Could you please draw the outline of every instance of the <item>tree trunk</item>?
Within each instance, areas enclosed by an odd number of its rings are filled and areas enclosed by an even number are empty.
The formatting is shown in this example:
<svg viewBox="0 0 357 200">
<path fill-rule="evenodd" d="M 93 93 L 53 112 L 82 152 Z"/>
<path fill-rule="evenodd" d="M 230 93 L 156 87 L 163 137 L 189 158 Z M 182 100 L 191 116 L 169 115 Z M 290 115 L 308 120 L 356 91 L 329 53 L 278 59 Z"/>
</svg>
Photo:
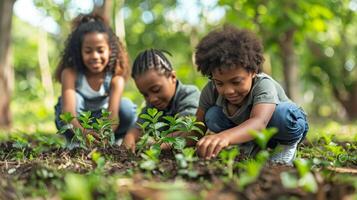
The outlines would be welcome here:
<svg viewBox="0 0 357 200">
<path fill-rule="evenodd" d="M 114 22 L 114 26 L 115 32 L 122 44 L 126 47 L 125 36 L 125 29 L 124 14 L 122 10 L 120 9 L 124 6 L 125 0 L 119 0 L 119 2 L 115 2 L 115 5 L 117 6 L 113 6 L 113 11 L 115 19 Z"/>
<path fill-rule="evenodd" d="M 0 128 L 9 128 L 11 125 L 11 119 L 10 104 L 11 94 L 13 82 L 13 73 L 12 68 L 10 64 L 11 53 L 10 49 L 11 37 L 11 32 L 12 12 L 13 8 L 14 0 L 1 0 L 0 3 L 0 89 L 1 93 L 0 98 Z"/>
<path fill-rule="evenodd" d="M 290 99 L 296 102 L 296 103 L 300 103 L 299 94 L 299 84 L 298 79 L 299 73 L 296 56 L 294 50 L 294 35 L 295 31 L 294 29 L 290 29 L 283 34 L 282 38 L 280 38 L 279 43 L 282 59 L 283 65 L 283 69 L 285 85 L 286 92 Z"/>
<path fill-rule="evenodd" d="M 352 120 L 356 120 L 357 118 L 357 81 L 355 81 L 352 85 L 351 90 L 347 92 L 345 89 L 346 88 L 339 88 L 338 89 L 337 84 L 332 84 L 333 89 L 333 93 L 335 97 L 341 104 L 346 111 L 347 114 L 349 119 Z"/>
<path fill-rule="evenodd" d="M 41 79 L 42 87 L 44 88 L 46 96 L 45 97 L 45 101 L 46 107 L 51 108 L 54 104 L 54 97 L 53 84 L 50 70 L 50 66 L 48 58 L 48 50 L 47 33 L 39 27 L 38 42 L 38 57 L 41 75 Z"/>
</svg>

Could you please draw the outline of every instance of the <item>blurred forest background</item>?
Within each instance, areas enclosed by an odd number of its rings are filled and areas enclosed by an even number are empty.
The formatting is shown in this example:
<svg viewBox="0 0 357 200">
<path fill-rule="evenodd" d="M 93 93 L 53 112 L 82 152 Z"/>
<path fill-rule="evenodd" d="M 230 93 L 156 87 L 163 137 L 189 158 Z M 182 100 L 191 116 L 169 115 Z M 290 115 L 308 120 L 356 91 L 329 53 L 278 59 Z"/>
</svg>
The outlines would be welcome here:
<svg viewBox="0 0 357 200">
<path fill-rule="evenodd" d="M 53 107 L 60 93 L 60 84 L 54 81 L 53 75 L 70 28 L 70 21 L 80 13 L 98 12 L 109 18 L 112 26 L 121 40 L 125 42 L 132 60 L 140 50 L 154 47 L 168 50 L 174 55 L 170 58 L 178 73 L 178 77 L 185 83 L 195 84 L 201 89 L 207 80 L 196 72 L 193 59 L 194 47 L 205 34 L 214 28 L 229 24 L 254 31 L 262 38 L 265 48 L 265 58 L 264 71 L 279 81 L 285 88 L 290 98 L 299 103 L 308 112 L 310 121 L 316 123 L 334 120 L 341 122 L 354 123 L 357 118 L 357 71 L 356 67 L 357 55 L 357 0 L 304 0 L 300 1 L 280 0 L 273 1 L 259 0 L 141 0 L 0 0 L 0 127 L 5 128 L 11 127 L 11 131 L 32 132 L 55 132 Z M 125 95 L 140 105 L 144 102 L 131 80 L 126 87 Z"/>
</svg>

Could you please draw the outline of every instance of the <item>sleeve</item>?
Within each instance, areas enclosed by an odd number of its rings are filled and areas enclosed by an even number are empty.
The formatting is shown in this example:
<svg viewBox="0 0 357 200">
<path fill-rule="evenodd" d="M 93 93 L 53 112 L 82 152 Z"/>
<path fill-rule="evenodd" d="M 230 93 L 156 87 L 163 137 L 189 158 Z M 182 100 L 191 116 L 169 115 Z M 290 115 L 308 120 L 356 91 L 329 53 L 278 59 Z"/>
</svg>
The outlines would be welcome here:
<svg viewBox="0 0 357 200">
<path fill-rule="evenodd" d="M 278 93 L 273 81 L 269 79 L 263 79 L 256 85 L 252 92 L 253 98 L 253 105 L 255 105 L 261 103 L 267 103 L 278 104 L 279 102 L 279 100 Z"/>
<path fill-rule="evenodd" d="M 200 96 L 200 92 L 198 88 L 194 86 L 187 88 L 184 95 L 182 95 L 178 101 L 178 105 L 177 106 L 179 115 L 182 116 L 193 116 L 196 114 L 198 106 L 198 101 Z"/>
<path fill-rule="evenodd" d="M 203 110 L 204 111 L 209 110 L 207 109 L 214 105 L 215 105 L 216 99 L 214 93 L 215 88 L 214 87 L 213 83 L 211 81 L 206 84 L 206 85 L 203 89 L 199 99 L 199 108 Z"/>
</svg>

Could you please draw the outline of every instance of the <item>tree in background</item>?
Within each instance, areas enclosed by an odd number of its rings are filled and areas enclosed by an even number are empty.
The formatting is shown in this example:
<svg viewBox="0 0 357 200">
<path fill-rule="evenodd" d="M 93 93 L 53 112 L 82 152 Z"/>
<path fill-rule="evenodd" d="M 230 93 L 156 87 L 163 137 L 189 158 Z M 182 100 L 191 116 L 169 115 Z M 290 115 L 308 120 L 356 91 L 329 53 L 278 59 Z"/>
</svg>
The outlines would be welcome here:
<svg viewBox="0 0 357 200">
<path fill-rule="evenodd" d="M 11 116 L 10 107 L 11 91 L 13 83 L 13 75 L 12 68 L 10 60 L 11 51 L 10 50 L 11 32 L 12 14 L 13 7 L 15 0 L 2 0 L 0 3 L 0 89 L 1 93 L 0 98 L 0 128 L 8 128 L 11 124 Z"/>
<path fill-rule="evenodd" d="M 326 5 L 326 0 L 320 0 L 290 1 L 283 0 L 275 1 L 258 0 L 246 1 L 224 0 L 220 0 L 219 4 L 226 7 L 227 12 L 225 18 L 226 22 L 235 24 L 239 27 L 252 29 L 260 34 L 265 44 L 267 50 L 273 57 L 278 59 L 281 63 L 273 61 L 273 65 L 282 65 L 282 68 L 286 92 L 291 99 L 297 102 L 301 102 L 300 91 L 300 70 L 303 63 L 299 62 L 300 58 L 296 51 L 304 42 L 303 38 L 307 33 L 312 32 L 316 33 L 326 30 L 326 20 L 333 16 Z"/>
<path fill-rule="evenodd" d="M 309 36 L 311 37 L 307 42 L 307 51 L 305 56 L 307 57 L 307 63 L 310 67 L 306 69 L 305 77 L 318 87 L 329 87 L 332 94 L 342 106 L 345 110 L 349 119 L 357 119 L 357 71 L 356 67 L 357 43 L 356 39 L 357 31 L 357 8 L 352 9 L 349 4 L 353 1 L 344 0 L 337 3 L 330 2 L 330 9 L 333 13 L 335 17 L 329 21 L 329 28 L 326 32 Z"/>
</svg>

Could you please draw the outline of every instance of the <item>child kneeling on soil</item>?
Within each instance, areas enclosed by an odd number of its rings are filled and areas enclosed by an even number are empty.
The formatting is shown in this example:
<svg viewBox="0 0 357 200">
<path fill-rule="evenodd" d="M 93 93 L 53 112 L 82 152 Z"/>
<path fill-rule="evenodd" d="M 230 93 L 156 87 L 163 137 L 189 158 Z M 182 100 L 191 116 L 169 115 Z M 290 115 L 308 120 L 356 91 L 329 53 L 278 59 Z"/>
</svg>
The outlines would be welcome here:
<svg viewBox="0 0 357 200">
<path fill-rule="evenodd" d="M 286 95 L 283 89 L 276 81 L 266 74 L 261 72 L 262 65 L 264 61 L 263 54 L 263 47 L 260 41 L 253 32 L 245 30 L 240 30 L 230 26 L 226 26 L 222 29 L 218 29 L 211 32 L 200 41 L 196 48 L 195 58 L 198 69 L 203 75 L 207 76 L 211 79 L 206 85 L 202 91 L 196 116 L 198 121 L 202 121 L 210 131 L 214 132 L 215 134 L 205 136 L 196 143 L 197 149 L 199 155 L 207 159 L 217 156 L 220 151 L 229 145 L 239 144 L 243 144 L 248 151 L 248 155 L 251 155 L 253 149 L 256 149 L 253 141 L 253 137 L 249 132 L 253 130 L 261 130 L 267 127 L 274 127 L 278 128 L 278 132 L 271 138 L 267 147 L 274 148 L 278 146 L 281 151 L 272 155 L 270 162 L 291 165 L 295 157 L 298 143 L 302 141 L 306 135 L 308 130 L 308 125 L 304 111 L 291 101 Z"/>
<path fill-rule="evenodd" d="M 194 116 L 197 110 L 200 93 L 197 87 L 190 85 L 186 85 L 179 81 L 176 76 L 176 72 L 174 71 L 170 62 L 164 54 L 168 52 L 153 49 L 142 51 L 135 59 L 132 69 L 132 76 L 139 91 L 144 97 L 146 101 L 146 106 L 142 109 L 141 114 L 146 113 L 149 108 L 155 108 L 163 112 L 163 116 L 174 116 L 177 114 L 180 116 Z M 130 130 L 124 139 L 123 144 L 134 153 L 135 152 L 136 142 L 138 141 L 142 131 L 138 125 L 136 127 Z M 138 117 L 137 124 L 143 124 L 144 120 Z"/>
<path fill-rule="evenodd" d="M 59 130 L 64 124 L 60 119 L 60 113 L 70 112 L 74 116 L 79 116 L 79 114 L 86 111 L 91 111 L 93 117 L 101 117 L 101 109 L 108 109 L 111 113 L 109 117 L 114 120 L 119 120 L 119 127 L 117 124 L 111 125 L 117 139 L 123 137 L 136 120 L 136 105 L 132 103 L 129 99 L 123 99 L 122 95 L 127 74 L 129 70 L 127 54 L 125 50 L 112 30 L 100 16 L 90 15 L 80 15 L 74 21 L 74 25 L 72 33 L 68 36 L 62 56 L 56 71 L 56 77 L 62 86 L 62 94 L 55 108 L 55 120 L 56 126 Z M 85 134 L 91 134 L 95 137 L 95 132 L 83 128 L 76 118 L 70 123 L 73 127 L 81 129 Z M 70 142 L 74 135 L 71 130 L 64 133 L 67 140 Z"/>
</svg>

